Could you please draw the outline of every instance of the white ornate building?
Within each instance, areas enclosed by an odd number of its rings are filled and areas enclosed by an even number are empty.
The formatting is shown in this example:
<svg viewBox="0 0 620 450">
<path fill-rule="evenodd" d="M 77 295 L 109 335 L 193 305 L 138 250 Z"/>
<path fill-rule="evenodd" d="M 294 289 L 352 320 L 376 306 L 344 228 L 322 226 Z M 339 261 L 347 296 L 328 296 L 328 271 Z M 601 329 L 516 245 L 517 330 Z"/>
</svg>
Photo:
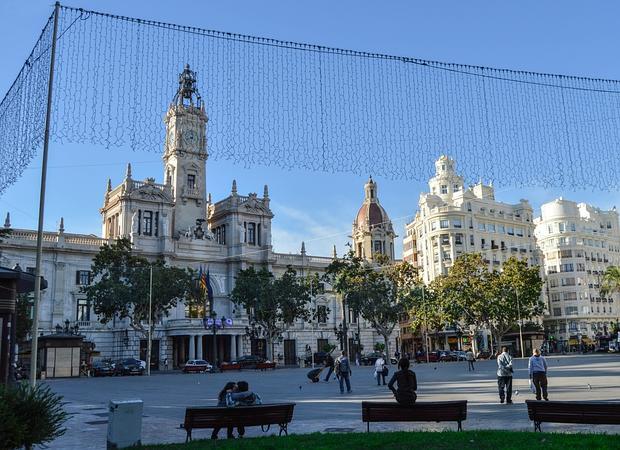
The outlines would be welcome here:
<svg viewBox="0 0 620 450">
<path fill-rule="evenodd" d="M 515 204 L 510 204 L 496 200 L 492 184 L 486 185 L 481 182 L 466 189 L 462 176 L 457 174 L 454 160 L 442 155 L 435 163 L 435 175 L 429 181 L 429 192 L 420 193 L 418 208 L 414 220 L 405 226 L 406 232 L 403 241 L 403 259 L 418 267 L 426 284 L 448 271 L 458 256 L 465 253 L 480 252 L 490 269 L 500 269 L 503 263 L 512 256 L 525 260 L 532 265 L 540 264 L 534 234 L 533 211 L 527 199 Z M 402 322 L 401 326 L 403 342 L 410 352 L 414 343 L 418 349 L 421 344 L 416 342 L 407 322 Z M 456 348 L 458 344 L 454 333 L 446 333 L 445 342 L 436 343 L 441 348 Z M 481 347 L 486 348 L 486 338 Z"/>
<path fill-rule="evenodd" d="M 491 269 L 501 267 L 502 263 L 512 256 L 527 260 L 530 265 L 538 264 L 538 259 L 534 234 L 533 211 L 528 201 L 522 199 L 518 204 L 510 204 L 496 200 L 492 184 L 486 185 L 481 182 L 468 188 L 464 186 L 463 178 L 456 173 L 455 161 L 442 155 L 435 163 L 436 175 L 429 180 L 429 192 L 420 194 L 418 210 L 413 221 L 406 225 L 406 235 L 404 239 L 404 259 L 415 264 L 422 270 L 424 280 L 427 284 L 440 274 L 445 274 L 456 258 L 463 253 L 480 252 Z"/>
<path fill-rule="evenodd" d="M 206 132 L 208 117 L 197 90 L 194 73 L 187 66 L 179 78 L 179 87 L 165 117 L 166 133 L 163 156 L 163 183 L 157 183 L 153 177 L 142 181 L 133 179 L 129 164 L 122 183 L 115 187 L 108 181 L 102 208 L 102 236 L 66 233 L 62 218 L 58 230 L 44 232 L 42 273 L 48 282 L 48 288 L 42 294 L 39 314 L 40 333 L 50 333 L 56 325 L 67 321 L 78 324 L 83 335 L 95 344 L 102 358 L 146 357 L 146 340 L 120 319 L 101 325 L 80 289 L 91 281 L 90 270 L 92 259 L 102 245 L 120 237 L 129 237 L 137 253 L 150 259 L 162 258 L 170 265 L 195 268 L 208 267 L 215 298 L 214 307 L 218 315 L 233 319 L 233 325 L 218 331 L 216 340 L 219 360 L 230 361 L 243 354 L 267 354 L 264 339 L 250 339 L 246 332 L 248 316 L 229 301 L 237 271 L 253 265 L 266 267 L 278 276 L 290 265 L 301 275 L 313 272 L 321 273 L 334 257 L 307 256 L 303 243 L 300 254 L 278 254 L 272 248 L 270 196 L 266 184 L 261 197 L 256 193 L 240 195 L 234 180 L 228 197 L 214 202 L 207 193 L 206 162 L 208 155 Z M 154 337 L 153 360 L 160 363 L 167 358 L 175 367 L 194 357 L 213 360 L 211 331 L 203 328 L 202 317 L 193 317 L 184 304 L 180 304 L 157 324 Z M 307 323 L 300 321 L 284 333 L 274 352 L 283 364 L 297 364 L 299 357 L 304 358 L 308 349 L 321 351 L 326 343 L 338 344 L 334 328 L 343 321 L 340 303 L 331 292 L 315 295 L 313 302 L 325 312 L 319 322 Z M 0 244 L 0 265 L 12 267 L 17 263 L 25 270 L 33 271 L 35 263 L 36 231 L 14 228 L 12 235 Z M 364 323 L 351 318 L 349 340 L 358 339 L 367 351 L 383 339 Z M 393 253 L 391 224 L 385 231 L 382 250 Z M 7 214 L 6 228 L 12 226 Z"/>
<path fill-rule="evenodd" d="M 563 347 L 579 345 L 579 337 L 586 345 L 593 344 L 598 336 L 607 336 L 611 331 L 610 323 L 617 321 L 620 314 L 617 302 L 619 298 L 617 294 L 604 296 L 599 293 L 602 277 L 607 267 L 620 264 L 620 230 L 617 210 L 605 211 L 584 203 L 578 203 L 561 198 L 541 205 L 541 216 L 535 219 L 535 233 L 539 248 L 542 253 L 546 278 L 545 294 L 548 308 L 544 323 L 550 334 Z"/>
</svg>

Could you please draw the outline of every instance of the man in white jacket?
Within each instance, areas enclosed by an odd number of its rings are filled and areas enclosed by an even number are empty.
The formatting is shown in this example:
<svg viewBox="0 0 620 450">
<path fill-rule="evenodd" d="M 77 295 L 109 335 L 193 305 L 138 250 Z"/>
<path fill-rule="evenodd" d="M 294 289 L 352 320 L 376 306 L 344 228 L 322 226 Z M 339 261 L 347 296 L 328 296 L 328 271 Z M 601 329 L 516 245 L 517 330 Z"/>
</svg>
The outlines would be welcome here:
<svg viewBox="0 0 620 450">
<path fill-rule="evenodd" d="M 386 376 L 386 364 L 383 355 L 382 355 L 377 358 L 377 359 L 375 363 L 375 376 L 377 380 L 377 384 L 381 386 L 381 378 L 383 381 L 383 385 L 387 385 L 385 380 Z"/>
</svg>

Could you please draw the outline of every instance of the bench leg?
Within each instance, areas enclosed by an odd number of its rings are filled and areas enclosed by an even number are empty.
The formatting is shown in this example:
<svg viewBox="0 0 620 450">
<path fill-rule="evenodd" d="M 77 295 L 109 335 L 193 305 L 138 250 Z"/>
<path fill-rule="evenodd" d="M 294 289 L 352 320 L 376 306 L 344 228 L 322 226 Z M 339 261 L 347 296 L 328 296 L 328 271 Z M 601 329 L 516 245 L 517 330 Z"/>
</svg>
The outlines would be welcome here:
<svg viewBox="0 0 620 450">
<path fill-rule="evenodd" d="M 187 443 L 192 440 L 191 431 L 191 427 L 190 429 L 186 429 L 186 443 Z"/>
<path fill-rule="evenodd" d="M 541 427 L 541 422 L 539 421 L 534 421 L 535 432 L 538 431 L 538 432 L 542 432 Z"/>
<path fill-rule="evenodd" d="M 282 434 L 283 431 L 287 437 L 288 436 L 287 427 L 287 423 L 281 423 L 283 424 L 279 424 L 280 428 L 279 436 L 283 435 Z"/>
<path fill-rule="evenodd" d="M 463 431 L 462 426 L 462 422 L 460 421 L 458 421 L 458 427 L 457 431 Z"/>
<path fill-rule="evenodd" d="M 370 422 L 367 422 L 367 432 L 369 432 L 369 428 Z"/>
</svg>

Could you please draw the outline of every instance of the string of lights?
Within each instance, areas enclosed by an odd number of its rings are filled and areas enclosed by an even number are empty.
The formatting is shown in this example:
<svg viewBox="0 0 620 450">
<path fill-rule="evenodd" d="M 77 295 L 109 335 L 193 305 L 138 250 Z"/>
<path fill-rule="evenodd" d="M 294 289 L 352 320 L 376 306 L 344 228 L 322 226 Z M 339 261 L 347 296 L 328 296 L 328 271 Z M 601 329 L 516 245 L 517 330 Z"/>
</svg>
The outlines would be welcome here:
<svg viewBox="0 0 620 450">
<path fill-rule="evenodd" d="M 620 86 L 618 81 L 463 65 L 304 44 L 113 15 L 63 6 L 60 11 L 51 135 L 54 142 L 162 153 L 165 129 L 162 120 L 175 90 L 177 76 L 187 62 L 196 73 L 209 119 L 207 135 L 209 157 L 251 167 L 259 165 L 279 168 L 378 176 L 386 179 L 424 181 L 432 176 L 433 162 L 442 153 L 457 159 L 460 171 L 470 180 L 493 180 L 496 185 L 584 188 L 604 190 L 619 188 L 620 159 L 616 157 L 616 143 L 620 141 Z M 18 179 L 42 145 L 51 41 L 50 17 L 25 64 L 0 105 L 0 193 Z"/>
</svg>

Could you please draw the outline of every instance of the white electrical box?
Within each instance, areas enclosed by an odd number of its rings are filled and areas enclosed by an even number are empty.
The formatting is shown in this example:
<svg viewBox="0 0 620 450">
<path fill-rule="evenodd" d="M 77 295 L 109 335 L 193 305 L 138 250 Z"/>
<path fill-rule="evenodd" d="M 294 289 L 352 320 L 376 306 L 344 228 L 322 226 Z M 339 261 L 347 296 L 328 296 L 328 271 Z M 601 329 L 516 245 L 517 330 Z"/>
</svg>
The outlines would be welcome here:
<svg viewBox="0 0 620 450">
<path fill-rule="evenodd" d="M 121 449 L 129 447 L 141 445 L 141 431 L 143 408 L 143 400 L 129 400 L 123 401 L 111 400 L 109 406 L 108 434 L 107 435 L 107 449 Z"/>
</svg>

